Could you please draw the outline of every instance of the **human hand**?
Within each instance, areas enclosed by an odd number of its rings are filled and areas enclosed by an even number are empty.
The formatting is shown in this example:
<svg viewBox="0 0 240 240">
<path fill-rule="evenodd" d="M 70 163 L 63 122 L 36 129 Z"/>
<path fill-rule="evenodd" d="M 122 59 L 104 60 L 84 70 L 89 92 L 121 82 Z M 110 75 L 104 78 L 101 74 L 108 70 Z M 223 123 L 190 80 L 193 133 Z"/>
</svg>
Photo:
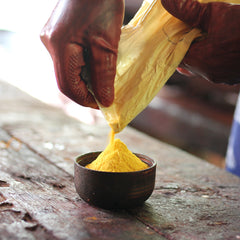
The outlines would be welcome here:
<svg viewBox="0 0 240 240">
<path fill-rule="evenodd" d="M 170 13 L 177 18 L 188 24 L 192 27 L 200 28 L 204 34 L 204 38 L 194 41 L 191 46 L 180 65 L 180 72 L 190 72 L 201 76 L 211 81 L 218 83 L 224 83 L 231 84 L 240 83 L 240 5 L 236 5 L 220 2 L 202 3 L 192 0 L 161 0 L 164 8 Z"/>
<path fill-rule="evenodd" d="M 121 29 L 124 12 L 124 0 L 60 0 L 54 10 L 51 16 L 41 32 L 41 39 L 48 50 L 52 58 L 56 77 L 59 89 L 69 98 L 81 105 L 94 108 L 98 108 L 95 98 L 103 105 L 107 107 L 113 102 L 114 96 L 114 79 L 116 72 L 116 63 L 117 59 L 118 43 L 120 39 Z M 93 93 L 89 92 L 89 85 Z"/>
</svg>

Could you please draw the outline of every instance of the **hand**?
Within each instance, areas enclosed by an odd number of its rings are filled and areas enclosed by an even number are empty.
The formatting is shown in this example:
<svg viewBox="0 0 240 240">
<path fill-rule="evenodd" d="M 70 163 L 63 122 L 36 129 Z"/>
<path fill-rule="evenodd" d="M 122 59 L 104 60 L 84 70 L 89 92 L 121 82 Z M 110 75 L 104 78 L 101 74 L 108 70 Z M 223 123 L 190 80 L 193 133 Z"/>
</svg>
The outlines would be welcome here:
<svg viewBox="0 0 240 240">
<path fill-rule="evenodd" d="M 120 38 L 124 12 L 124 5 L 123 0 L 60 0 L 54 10 L 50 18 L 44 27 L 41 33 L 41 39 L 48 50 L 53 60 L 56 77 L 59 88 L 66 96 L 81 105 L 94 108 L 98 108 L 95 98 L 104 106 L 109 106 L 113 102 L 114 96 L 114 79 L 116 72 L 116 65 L 118 45 Z M 88 86 L 90 86 L 92 93 L 89 92 Z"/>
<path fill-rule="evenodd" d="M 222 2 L 200 3 L 198 1 L 190 0 L 162 0 L 162 4 L 167 11 L 177 18 L 188 24 L 192 27 L 196 27 L 201 29 L 205 35 L 203 39 L 200 39 L 193 42 L 190 48 L 179 67 L 180 67 L 180 73 L 186 70 L 199 75 L 211 81 L 218 83 L 222 82 L 230 84 L 240 83 L 240 5 L 234 5 Z"/>
</svg>

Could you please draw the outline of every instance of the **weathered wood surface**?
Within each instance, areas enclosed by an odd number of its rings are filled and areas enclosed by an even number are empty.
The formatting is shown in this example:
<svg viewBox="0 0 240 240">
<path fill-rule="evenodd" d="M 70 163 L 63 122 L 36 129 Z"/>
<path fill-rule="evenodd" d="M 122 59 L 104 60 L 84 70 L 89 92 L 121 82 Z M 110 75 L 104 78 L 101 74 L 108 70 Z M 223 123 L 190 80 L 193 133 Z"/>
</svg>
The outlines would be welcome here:
<svg viewBox="0 0 240 240">
<path fill-rule="evenodd" d="M 73 182 L 73 160 L 78 155 L 92 151 L 103 150 L 106 145 L 109 129 L 103 122 L 93 126 L 86 125 L 65 115 L 62 111 L 39 102 L 10 86 L 0 82 L 0 232 L 0 239 L 108 239 L 228 239 L 240 239 L 240 179 L 230 174 L 184 152 L 147 136 L 130 128 L 125 129 L 119 136 L 132 151 L 142 153 L 158 161 L 156 186 L 152 196 L 146 202 L 143 206 L 133 209 L 117 211 L 111 211 L 100 209 L 90 206 L 80 199 L 75 190 Z"/>
</svg>

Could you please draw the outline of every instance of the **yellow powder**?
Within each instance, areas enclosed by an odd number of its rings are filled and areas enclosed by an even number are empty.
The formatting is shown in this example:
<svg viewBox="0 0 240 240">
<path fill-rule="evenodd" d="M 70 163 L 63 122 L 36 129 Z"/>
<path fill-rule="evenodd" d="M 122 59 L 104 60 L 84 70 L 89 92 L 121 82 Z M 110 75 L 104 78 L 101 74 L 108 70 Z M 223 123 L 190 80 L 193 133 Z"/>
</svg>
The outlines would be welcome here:
<svg viewBox="0 0 240 240">
<path fill-rule="evenodd" d="M 134 155 L 120 139 L 114 139 L 114 132 L 112 131 L 111 135 L 110 142 L 104 151 L 98 156 L 96 160 L 86 166 L 87 168 L 100 171 L 111 172 L 129 172 L 142 170 L 148 168 L 148 165 L 140 160 L 136 155 Z"/>
</svg>

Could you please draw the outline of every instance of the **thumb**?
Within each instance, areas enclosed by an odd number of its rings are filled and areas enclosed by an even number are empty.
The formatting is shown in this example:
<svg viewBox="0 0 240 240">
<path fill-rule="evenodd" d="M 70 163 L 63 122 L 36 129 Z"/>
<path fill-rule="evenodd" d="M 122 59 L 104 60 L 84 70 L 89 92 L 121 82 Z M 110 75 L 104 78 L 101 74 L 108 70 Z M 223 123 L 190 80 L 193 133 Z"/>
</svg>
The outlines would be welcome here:
<svg viewBox="0 0 240 240">
<path fill-rule="evenodd" d="M 110 106 L 112 104 L 114 97 L 114 80 L 116 72 L 117 50 L 111 44 L 101 37 L 92 37 L 91 40 L 91 78 L 91 84 L 92 90 L 96 98 L 100 103 L 106 107 Z"/>
<path fill-rule="evenodd" d="M 195 0 L 161 0 L 161 2 L 164 8 L 171 14 L 182 21 L 186 23 L 192 27 L 197 27 L 202 29 L 203 30 L 207 30 L 205 26 L 205 22 L 204 22 L 210 5 L 208 4 L 201 3 Z"/>
</svg>

